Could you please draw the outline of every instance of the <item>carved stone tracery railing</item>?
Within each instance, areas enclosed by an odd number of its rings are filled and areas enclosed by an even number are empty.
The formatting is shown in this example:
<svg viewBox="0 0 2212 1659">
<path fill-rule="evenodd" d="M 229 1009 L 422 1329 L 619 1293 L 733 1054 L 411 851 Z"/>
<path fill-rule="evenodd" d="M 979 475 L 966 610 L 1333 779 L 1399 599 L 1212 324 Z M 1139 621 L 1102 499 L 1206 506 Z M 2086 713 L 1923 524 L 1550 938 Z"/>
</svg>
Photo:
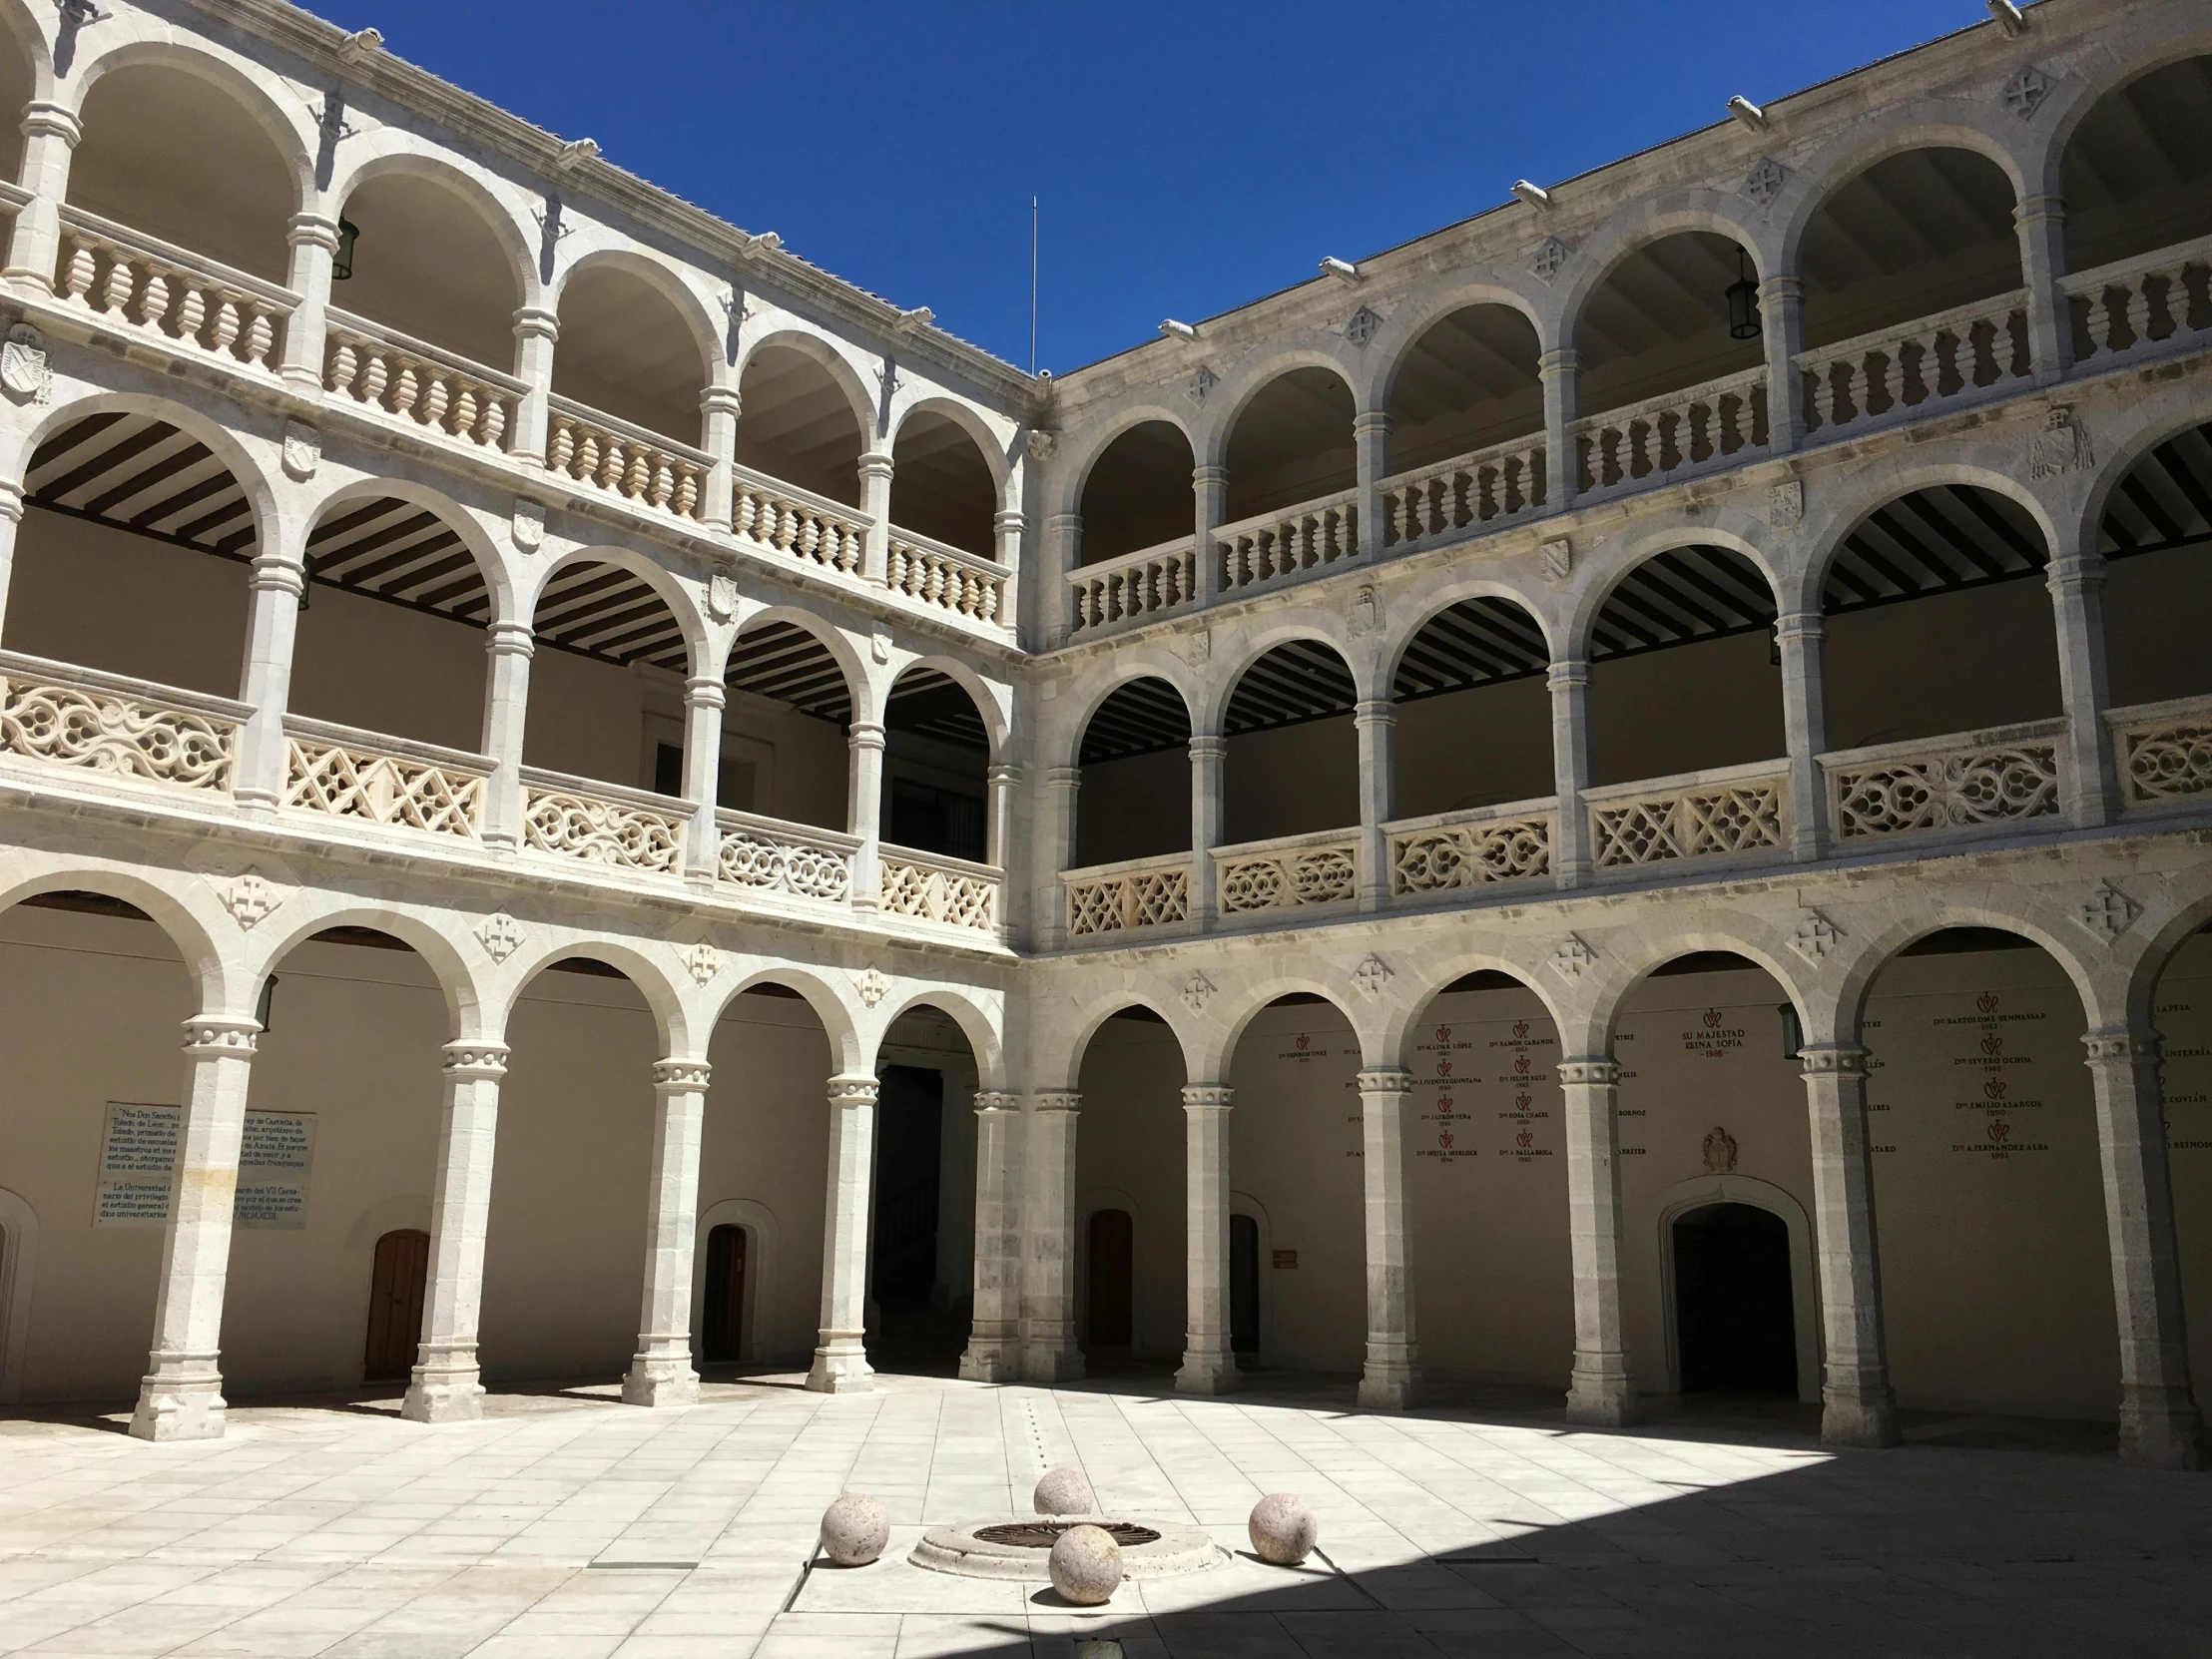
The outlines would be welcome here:
<svg viewBox="0 0 2212 1659">
<path fill-rule="evenodd" d="M 2056 741 L 2063 732 L 2063 722 L 2047 722 L 1941 740 L 1900 744 L 1820 757 L 1828 781 L 1832 822 L 1838 841 L 1877 836 L 1935 833 L 2008 824 L 2056 815 L 2061 806 Z"/>
<path fill-rule="evenodd" d="M 1116 622 L 1159 615 L 1190 608 L 1198 598 L 1194 539 L 1187 537 L 1103 562 L 1082 566 L 1065 574 L 1070 594 L 1070 633 L 1094 630 Z"/>
<path fill-rule="evenodd" d="M 239 733 L 252 711 L 245 705 L 11 653 L 0 653 L 0 751 L 29 759 L 126 778 L 227 794 L 233 786 Z"/>
<path fill-rule="evenodd" d="M 266 372 L 272 371 L 270 356 L 297 299 L 282 287 L 67 205 L 61 211 L 63 234 L 58 254 L 55 293 L 65 305 L 196 351 Z"/>
<path fill-rule="evenodd" d="M 324 387 L 331 394 L 475 448 L 502 454 L 526 388 L 520 381 L 373 322 L 332 308 L 327 312 Z"/>
<path fill-rule="evenodd" d="M 885 913 L 988 932 L 995 930 L 1002 872 L 988 866 L 885 844 L 879 854 L 881 906 Z"/>
<path fill-rule="evenodd" d="M 1455 531 L 1525 512 L 1546 502 L 1546 450 L 1540 433 L 1392 477 L 1381 485 L 1388 546 L 1394 552 L 1410 552 L 1448 538 Z"/>
<path fill-rule="evenodd" d="M 2123 805 L 2132 810 L 2191 803 L 2212 792 L 2212 697 L 2201 697 L 2108 712 Z"/>
<path fill-rule="evenodd" d="M 1789 829 L 1788 778 L 1786 768 L 1763 762 L 1752 766 L 1713 770 L 1676 780 L 1651 781 L 1583 792 L 1590 819 L 1594 863 L 1601 868 L 1629 867 L 1671 860 L 1732 854 L 1786 845 Z"/>
<path fill-rule="evenodd" d="M 690 809 L 682 801 L 527 769 L 524 777 L 523 844 L 534 851 L 589 861 L 612 868 L 653 873 L 674 873 L 679 869 Z"/>
<path fill-rule="evenodd" d="M 2031 374 L 2027 314 L 2028 295 L 2022 289 L 1798 354 L 1794 361 L 1804 381 L 1807 430 L 1817 432 L 1939 403 Z"/>
<path fill-rule="evenodd" d="M 1214 848 L 1220 908 L 1225 914 L 1337 903 L 1358 897 L 1358 839 L 1355 833 L 1334 831 Z"/>
<path fill-rule="evenodd" d="M 1006 572 L 994 562 L 891 526 L 887 536 L 885 577 L 888 590 L 927 606 L 943 609 L 986 626 L 1006 621 L 1004 602 Z"/>
<path fill-rule="evenodd" d="M 1558 815 L 1553 802 L 1544 800 L 1444 814 L 1385 826 L 1393 896 L 1464 889 L 1549 875 Z"/>
<path fill-rule="evenodd" d="M 783 892 L 806 898 L 842 902 L 849 899 L 852 855 L 859 842 L 853 837 L 807 830 L 772 820 L 722 809 L 716 816 L 720 833 L 715 866 L 716 880 L 755 891 Z"/>
<path fill-rule="evenodd" d="M 281 805 L 335 817 L 353 818 L 472 840 L 481 837 L 486 788 L 494 764 L 487 758 L 437 750 L 295 717 L 285 719 L 287 762 Z"/>
<path fill-rule="evenodd" d="M 546 466 L 549 473 L 682 519 L 697 521 L 702 513 L 706 479 L 713 466 L 712 456 L 558 396 L 550 398 Z"/>
<path fill-rule="evenodd" d="M 1191 855 L 1186 852 L 1120 862 L 1063 872 L 1068 934 L 1076 936 L 1180 923 L 1188 920 Z"/>
</svg>

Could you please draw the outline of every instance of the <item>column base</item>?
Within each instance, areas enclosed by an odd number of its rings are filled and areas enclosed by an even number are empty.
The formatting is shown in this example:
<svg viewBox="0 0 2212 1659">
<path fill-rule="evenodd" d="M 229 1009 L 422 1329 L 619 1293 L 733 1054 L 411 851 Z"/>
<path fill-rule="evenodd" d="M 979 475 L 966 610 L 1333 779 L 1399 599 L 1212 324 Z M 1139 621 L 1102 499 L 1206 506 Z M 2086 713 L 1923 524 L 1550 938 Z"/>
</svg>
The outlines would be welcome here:
<svg viewBox="0 0 2212 1659">
<path fill-rule="evenodd" d="M 225 1436 L 227 1403 L 221 1392 L 221 1379 L 211 1354 L 201 1365 L 175 1358 L 157 1359 L 154 1371 L 144 1378 L 130 1428 L 132 1436 L 154 1442 L 206 1440 Z"/>
<path fill-rule="evenodd" d="M 2132 1466 L 2187 1471 L 2205 1467 L 2202 1418 L 2186 1388 L 2142 1387 L 2124 1390 L 2119 1413 L 2119 1455 L 2122 1462 Z"/>
<path fill-rule="evenodd" d="M 835 1394 L 871 1391 L 873 1372 L 867 1362 L 859 1334 L 840 1334 L 830 1338 L 816 1350 L 805 1387 L 811 1391 Z"/>
<path fill-rule="evenodd" d="M 481 1401 L 485 1391 L 480 1382 L 473 1344 L 434 1354 L 427 1354 L 413 1369 L 400 1412 L 404 1419 L 427 1423 L 477 1420 L 482 1416 Z"/>
<path fill-rule="evenodd" d="M 1571 1377 L 1565 1411 L 1568 1422 L 1583 1426 L 1621 1428 L 1639 1420 L 1640 1414 L 1634 1383 L 1616 1362 L 1610 1366 L 1585 1368 L 1578 1363 Z"/>
<path fill-rule="evenodd" d="M 961 1380 L 992 1382 L 1005 1382 L 1019 1380 L 1022 1348 L 1018 1322 L 1007 1320 L 976 1320 L 971 1323 L 970 1341 L 959 1362 L 958 1375 Z"/>
<path fill-rule="evenodd" d="M 1021 1380 L 1035 1383 L 1054 1384 L 1081 1381 L 1087 1373 L 1083 1355 L 1075 1347 L 1054 1345 L 1028 1347 L 1022 1355 Z"/>
<path fill-rule="evenodd" d="M 678 1407 L 696 1404 L 700 1396 L 700 1379 L 693 1369 L 688 1352 L 680 1355 L 638 1354 L 623 1382 L 622 1396 L 625 1403 L 646 1407 Z"/>
<path fill-rule="evenodd" d="M 1234 1355 L 1224 1351 L 1187 1350 L 1175 1378 L 1176 1392 L 1204 1396 L 1217 1396 L 1237 1391 L 1241 1381 Z"/>
<path fill-rule="evenodd" d="M 1887 1386 L 1878 1390 L 1825 1388 L 1821 1435 L 1822 1443 L 1839 1447 L 1880 1448 L 1898 1445 L 1902 1437 L 1897 1420 L 1894 1394 Z"/>
<path fill-rule="evenodd" d="M 1417 1366 L 1409 1364 L 1383 1366 L 1370 1362 L 1358 1385 L 1357 1404 L 1364 1409 L 1392 1411 L 1409 1409 L 1418 1403 L 1422 1389 L 1421 1376 Z"/>
</svg>

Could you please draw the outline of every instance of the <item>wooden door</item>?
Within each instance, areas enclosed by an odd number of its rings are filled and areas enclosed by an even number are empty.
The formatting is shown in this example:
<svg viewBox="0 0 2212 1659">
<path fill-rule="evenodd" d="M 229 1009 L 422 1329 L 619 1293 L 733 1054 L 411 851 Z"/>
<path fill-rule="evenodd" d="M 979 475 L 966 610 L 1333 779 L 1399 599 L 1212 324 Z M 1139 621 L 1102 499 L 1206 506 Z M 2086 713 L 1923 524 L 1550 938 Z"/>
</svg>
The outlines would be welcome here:
<svg viewBox="0 0 2212 1659">
<path fill-rule="evenodd" d="M 1092 1212 L 1088 1229 L 1088 1315 L 1086 1343 L 1093 1348 L 1126 1349 L 1133 1345 L 1133 1223 L 1127 1211 L 1109 1209 Z"/>
<path fill-rule="evenodd" d="M 731 1363 L 741 1359 L 748 1238 L 744 1227 L 725 1223 L 712 1228 L 708 1242 L 705 1293 L 700 1348 L 702 1361 L 710 1363 Z"/>
<path fill-rule="evenodd" d="M 408 1379 L 417 1354 L 425 1296 L 429 1235 L 420 1230 L 399 1230 L 382 1235 L 375 1248 L 364 1363 L 364 1381 L 395 1381 Z"/>
</svg>

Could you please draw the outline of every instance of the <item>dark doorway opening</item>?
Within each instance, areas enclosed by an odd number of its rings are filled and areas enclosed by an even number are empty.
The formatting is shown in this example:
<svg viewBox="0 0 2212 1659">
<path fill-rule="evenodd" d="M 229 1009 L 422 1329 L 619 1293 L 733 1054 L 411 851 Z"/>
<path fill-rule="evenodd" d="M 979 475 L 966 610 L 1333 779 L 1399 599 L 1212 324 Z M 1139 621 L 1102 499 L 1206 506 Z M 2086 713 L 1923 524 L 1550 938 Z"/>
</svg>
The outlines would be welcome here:
<svg viewBox="0 0 2212 1659">
<path fill-rule="evenodd" d="M 1254 1217 L 1233 1214 L 1230 1220 L 1230 1277 L 1229 1288 L 1231 1345 L 1232 1353 L 1255 1354 L 1260 1347 L 1259 1274 L 1259 1227 Z"/>
<path fill-rule="evenodd" d="M 703 1315 L 701 1329 L 701 1360 L 707 1363 L 732 1363 L 742 1359 L 744 1302 L 749 1249 L 748 1231 L 736 1224 L 722 1224 L 711 1229 L 708 1242 Z"/>
<path fill-rule="evenodd" d="M 1085 1343 L 1087 1349 L 1127 1350 L 1133 1346 L 1133 1222 L 1128 1212 L 1110 1208 L 1093 1212 L 1088 1225 L 1087 1320 Z"/>
<path fill-rule="evenodd" d="M 1691 1211 L 1673 1223 L 1676 1320 L 1682 1390 L 1767 1394 L 1796 1397 L 1798 1379 L 1788 1228 L 1780 1216 L 1753 1206 L 1725 1202 Z"/>
<path fill-rule="evenodd" d="M 935 1069 L 893 1065 L 882 1067 L 878 1097 L 870 1290 L 875 1315 L 869 1356 L 879 1369 L 905 1369 L 937 1374 L 965 1346 L 966 1326 L 957 1309 L 936 1306 L 943 1075 Z"/>
<path fill-rule="evenodd" d="M 381 1236 L 375 1247 L 364 1359 L 364 1382 L 406 1381 L 415 1362 L 426 1287 L 429 1235 L 419 1230 L 397 1230 Z"/>
</svg>

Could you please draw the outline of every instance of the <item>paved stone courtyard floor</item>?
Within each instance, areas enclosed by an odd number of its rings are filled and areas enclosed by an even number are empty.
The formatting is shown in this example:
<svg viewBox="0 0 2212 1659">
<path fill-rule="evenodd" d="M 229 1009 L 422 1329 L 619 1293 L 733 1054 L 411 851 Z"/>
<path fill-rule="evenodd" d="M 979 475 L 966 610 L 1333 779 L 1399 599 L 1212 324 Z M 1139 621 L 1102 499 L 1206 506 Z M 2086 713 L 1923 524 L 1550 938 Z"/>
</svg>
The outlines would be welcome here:
<svg viewBox="0 0 2212 1659">
<path fill-rule="evenodd" d="M 1570 1431 L 1540 1396 L 1478 1392 L 1402 1417 L 1354 1410 L 1349 1385 L 1278 1378 L 1228 1400 L 1177 1399 L 1143 1377 L 1051 1389 L 886 1376 L 877 1393 L 826 1399 L 782 1378 L 709 1385 L 699 1407 L 660 1414 L 619 1405 L 610 1386 L 494 1393 L 483 1422 L 428 1428 L 398 1420 L 389 1397 L 235 1405 L 224 1442 L 151 1447 L 121 1434 L 122 1415 L 49 1413 L 0 1421 L 0 1654 L 321 1656 L 327 1659 L 830 1659 L 958 1654 L 1131 1656 L 1535 1655 L 2205 1655 L 2212 1639 L 2212 1477 L 2130 1471 L 2112 1458 L 2108 1431 L 1964 1418 L 1916 1420 L 1902 1449 L 1825 1454 L 1804 1407 L 1678 1409 L 1632 1433 Z M 1020 1512 L 1045 1466 L 1080 1463 L 1110 1507 L 1198 1523 L 1239 1552 L 1248 1508 L 1270 1489 L 1300 1492 L 1320 1515 L 1323 1555 L 1304 1570 L 1270 1569 L 1241 1553 L 1220 1571 L 1123 1590 L 1095 1614 L 1059 1607 L 1049 1590 L 930 1574 L 903 1560 L 925 1524 Z M 820 1511 L 843 1488 L 876 1493 L 895 1522 L 885 1560 L 863 1569 L 809 1568 Z"/>
</svg>

